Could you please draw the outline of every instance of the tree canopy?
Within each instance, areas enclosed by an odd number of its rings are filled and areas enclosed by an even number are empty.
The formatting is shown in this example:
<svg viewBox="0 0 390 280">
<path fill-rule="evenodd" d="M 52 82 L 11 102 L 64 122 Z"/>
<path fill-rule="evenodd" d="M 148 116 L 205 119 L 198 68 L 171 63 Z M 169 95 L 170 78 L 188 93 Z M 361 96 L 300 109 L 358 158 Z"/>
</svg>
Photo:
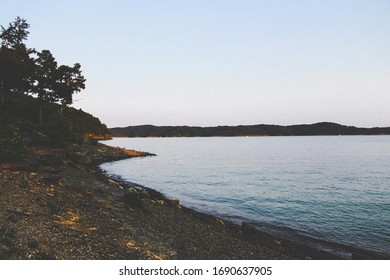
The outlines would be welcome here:
<svg viewBox="0 0 390 280">
<path fill-rule="evenodd" d="M 10 23 L 9 24 L 8 28 L 1 26 L 1 31 L 0 39 L 2 40 L 1 45 L 7 48 L 11 49 L 16 50 L 19 48 L 24 49 L 22 48 L 26 48 L 24 41 L 28 39 L 27 38 L 29 34 L 28 28 L 30 27 L 26 20 L 19 17 L 17 17 L 14 22 Z"/>
<path fill-rule="evenodd" d="M 18 93 L 35 96 L 41 102 L 59 103 L 65 106 L 73 104 L 73 94 L 77 93 L 84 89 L 86 80 L 82 74 L 81 65 L 77 62 L 73 66 L 61 65 L 59 67 L 52 53 L 48 50 L 37 51 L 27 47 L 25 43 L 28 38 L 30 26 L 25 19 L 18 17 L 6 27 L 1 26 L 0 41 L 1 39 L 0 56 L 0 102 L 3 111 L 6 111 L 6 106 L 8 99 L 12 99 L 12 94 Z M 39 110 L 39 119 L 42 123 L 42 106 Z"/>
</svg>

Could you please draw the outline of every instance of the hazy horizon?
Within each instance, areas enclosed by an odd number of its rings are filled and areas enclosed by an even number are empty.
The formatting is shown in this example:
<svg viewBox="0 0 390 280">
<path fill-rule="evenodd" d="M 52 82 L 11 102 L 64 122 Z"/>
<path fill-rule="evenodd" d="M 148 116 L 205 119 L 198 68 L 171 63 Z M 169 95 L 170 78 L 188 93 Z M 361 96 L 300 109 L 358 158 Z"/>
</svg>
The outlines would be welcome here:
<svg viewBox="0 0 390 280">
<path fill-rule="evenodd" d="M 72 65 L 78 61 L 87 80 L 86 90 L 74 96 L 74 106 L 96 116 L 109 127 L 120 127 L 145 124 L 202 126 L 267 124 L 286 125 L 330 122 L 359 127 L 390 127 L 390 114 L 388 109 L 390 102 L 390 2 L 384 0 L 362 1 L 343 0 L 339 1 L 257 1 L 253 0 L 235 1 L 231 0 L 199 1 L 182 0 L 110 1 L 41 0 L 35 1 L 1 1 L 0 24 L 6 26 L 18 16 L 25 18 L 30 25 L 30 34 L 26 44 L 39 50 L 49 49 L 60 64 Z"/>
</svg>

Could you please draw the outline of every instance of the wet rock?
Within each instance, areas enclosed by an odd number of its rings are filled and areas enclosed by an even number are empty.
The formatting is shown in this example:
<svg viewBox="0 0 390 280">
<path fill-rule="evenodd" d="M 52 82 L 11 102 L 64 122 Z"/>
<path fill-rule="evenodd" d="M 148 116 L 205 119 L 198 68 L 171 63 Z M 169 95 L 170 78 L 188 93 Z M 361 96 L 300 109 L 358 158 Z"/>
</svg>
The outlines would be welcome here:
<svg viewBox="0 0 390 280">
<path fill-rule="evenodd" d="M 225 223 L 221 220 L 217 218 L 216 219 L 217 224 L 224 226 L 225 226 Z"/>
<path fill-rule="evenodd" d="M 171 199 L 167 199 L 166 201 L 168 205 L 170 205 L 174 206 L 179 205 L 179 201 L 178 199 L 170 198 Z"/>
<path fill-rule="evenodd" d="M 115 180 L 108 179 L 108 182 L 113 185 L 118 186 L 119 184 L 120 183 L 113 181 Z"/>
<path fill-rule="evenodd" d="M 142 199 L 142 195 L 140 195 L 140 193 L 133 191 L 129 191 L 122 195 L 122 201 L 127 205 L 131 207 L 142 207 L 142 203 L 143 203 Z"/>
<path fill-rule="evenodd" d="M 73 158 L 76 162 L 86 164 L 90 164 L 92 161 L 91 157 L 88 156 L 87 153 L 77 152 L 73 154 L 75 155 L 74 156 Z"/>
<path fill-rule="evenodd" d="M 166 199 L 164 195 L 159 192 L 152 189 L 147 188 L 149 189 L 146 190 L 148 194 L 151 199 L 159 200 L 163 200 Z"/>
<path fill-rule="evenodd" d="M 57 175 L 53 175 L 49 174 L 42 177 L 44 183 L 49 184 L 53 184 L 58 183 L 58 182 L 61 178 L 61 176 Z"/>
<path fill-rule="evenodd" d="M 242 229 L 242 233 L 245 235 L 253 235 L 256 231 L 256 229 L 254 225 L 247 222 L 242 222 L 241 229 Z"/>
<path fill-rule="evenodd" d="M 141 197 L 148 198 L 149 197 L 149 193 L 145 190 L 143 190 L 139 192 Z M 133 190 L 135 190 L 134 188 Z"/>
</svg>

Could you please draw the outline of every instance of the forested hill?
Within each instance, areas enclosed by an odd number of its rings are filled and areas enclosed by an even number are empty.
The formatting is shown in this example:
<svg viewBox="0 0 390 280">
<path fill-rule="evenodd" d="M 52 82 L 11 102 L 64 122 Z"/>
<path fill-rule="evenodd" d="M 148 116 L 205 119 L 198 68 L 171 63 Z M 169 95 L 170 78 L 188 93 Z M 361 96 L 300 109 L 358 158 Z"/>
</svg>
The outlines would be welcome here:
<svg viewBox="0 0 390 280">
<path fill-rule="evenodd" d="M 379 128 L 360 128 L 352 126 L 346 126 L 335 123 L 323 122 L 322 123 L 286 126 L 261 124 L 257 125 L 223 126 L 211 127 L 172 126 L 158 126 L 148 125 L 121 127 L 110 128 L 113 137 L 206 137 L 229 136 L 287 136 L 332 135 L 390 135 L 390 127 Z"/>
<path fill-rule="evenodd" d="M 59 64 L 52 53 L 48 49 L 39 51 L 26 45 L 30 33 L 28 21 L 18 16 L 14 21 L 5 26 L 0 25 L 0 156 L 4 156 L 5 152 L 16 149 L 16 142 L 22 146 L 22 142 L 29 142 L 30 147 L 34 142 L 49 142 L 53 145 L 68 144 L 82 138 L 109 138 L 108 128 L 96 118 L 82 111 L 70 107 L 73 103 L 75 95 L 85 89 L 86 80 L 81 70 L 81 66 L 78 62 L 72 66 Z"/>
<path fill-rule="evenodd" d="M 65 148 L 73 144 L 97 144 L 97 139 L 110 139 L 110 133 L 106 126 L 97 118 L 87 113 L 70 107 L 73 103 L 75 95 L 85 88 L 86 79 L 82 73 L 80 64 L 76 63 L 72 66 L 58 64 L 53 54 L 48 50 L 39 51 L 26 45 L 30 26 L 25 19 L 18 17 L 6 27 L 0 25 L 0 163 L 5 163 L 23 161 L 35 148 Z"/>
<path fill-rule="evenodd" d="M 8 116 L 7 118 L 12 120 L 15 124 L 19 123 L 25 128 L 29 127 L 29 130 L 35 131 L 44 130 L 50 120 L 51 120 L 52 116 L 61 111 L 61 105 L 47 102 L 41 102 L 35 98 L 21 94 L 14 94 L 13 99 L 9 101 L 7 111 Z M 98 118 L 86 112 L 71 107 L 67 107 L 62 109 L 65 118 L 71 127 L 73 133 L 81 136 L 88 135 L 94 138 L 110 138 L 110 131 Z M 43 128 L 40 126 L 38 110 L 42 107 L 43 125 L 42 123 Z M 0 124 L 4 116 L 0 114 Z"/>
</svg>

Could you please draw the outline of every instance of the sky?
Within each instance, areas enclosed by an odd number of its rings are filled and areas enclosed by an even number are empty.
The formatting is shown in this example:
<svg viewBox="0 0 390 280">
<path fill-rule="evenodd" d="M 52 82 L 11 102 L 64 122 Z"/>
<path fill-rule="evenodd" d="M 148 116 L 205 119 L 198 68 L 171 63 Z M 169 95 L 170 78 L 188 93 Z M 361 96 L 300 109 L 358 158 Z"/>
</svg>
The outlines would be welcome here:
<svg viewBox="0 0 390 280">
<path fill-rule="evenodd" d="M 29 0 L 0 1 L 0 24 L 6 26 L 18 16 L 25 18 L 30 25 L 30 34 L 26 44 L 38 50 L 50 49 L 59 64 L 72 65 L 79 62 L 86 80 L 86 89 L 74 96 L 74 106 L 96 116 L 109 127 L 147 124 L 160 125 L 193 125 L 197 126 L 271 124 L 287 125 L 294 124 L 306 124 L 327 121 L 363 127 L 390 126 L 390 0 L 294 0 L 179 0 L 117 0 L 105 1 L 93 0 L 57 1 Z"/>
</svg>

